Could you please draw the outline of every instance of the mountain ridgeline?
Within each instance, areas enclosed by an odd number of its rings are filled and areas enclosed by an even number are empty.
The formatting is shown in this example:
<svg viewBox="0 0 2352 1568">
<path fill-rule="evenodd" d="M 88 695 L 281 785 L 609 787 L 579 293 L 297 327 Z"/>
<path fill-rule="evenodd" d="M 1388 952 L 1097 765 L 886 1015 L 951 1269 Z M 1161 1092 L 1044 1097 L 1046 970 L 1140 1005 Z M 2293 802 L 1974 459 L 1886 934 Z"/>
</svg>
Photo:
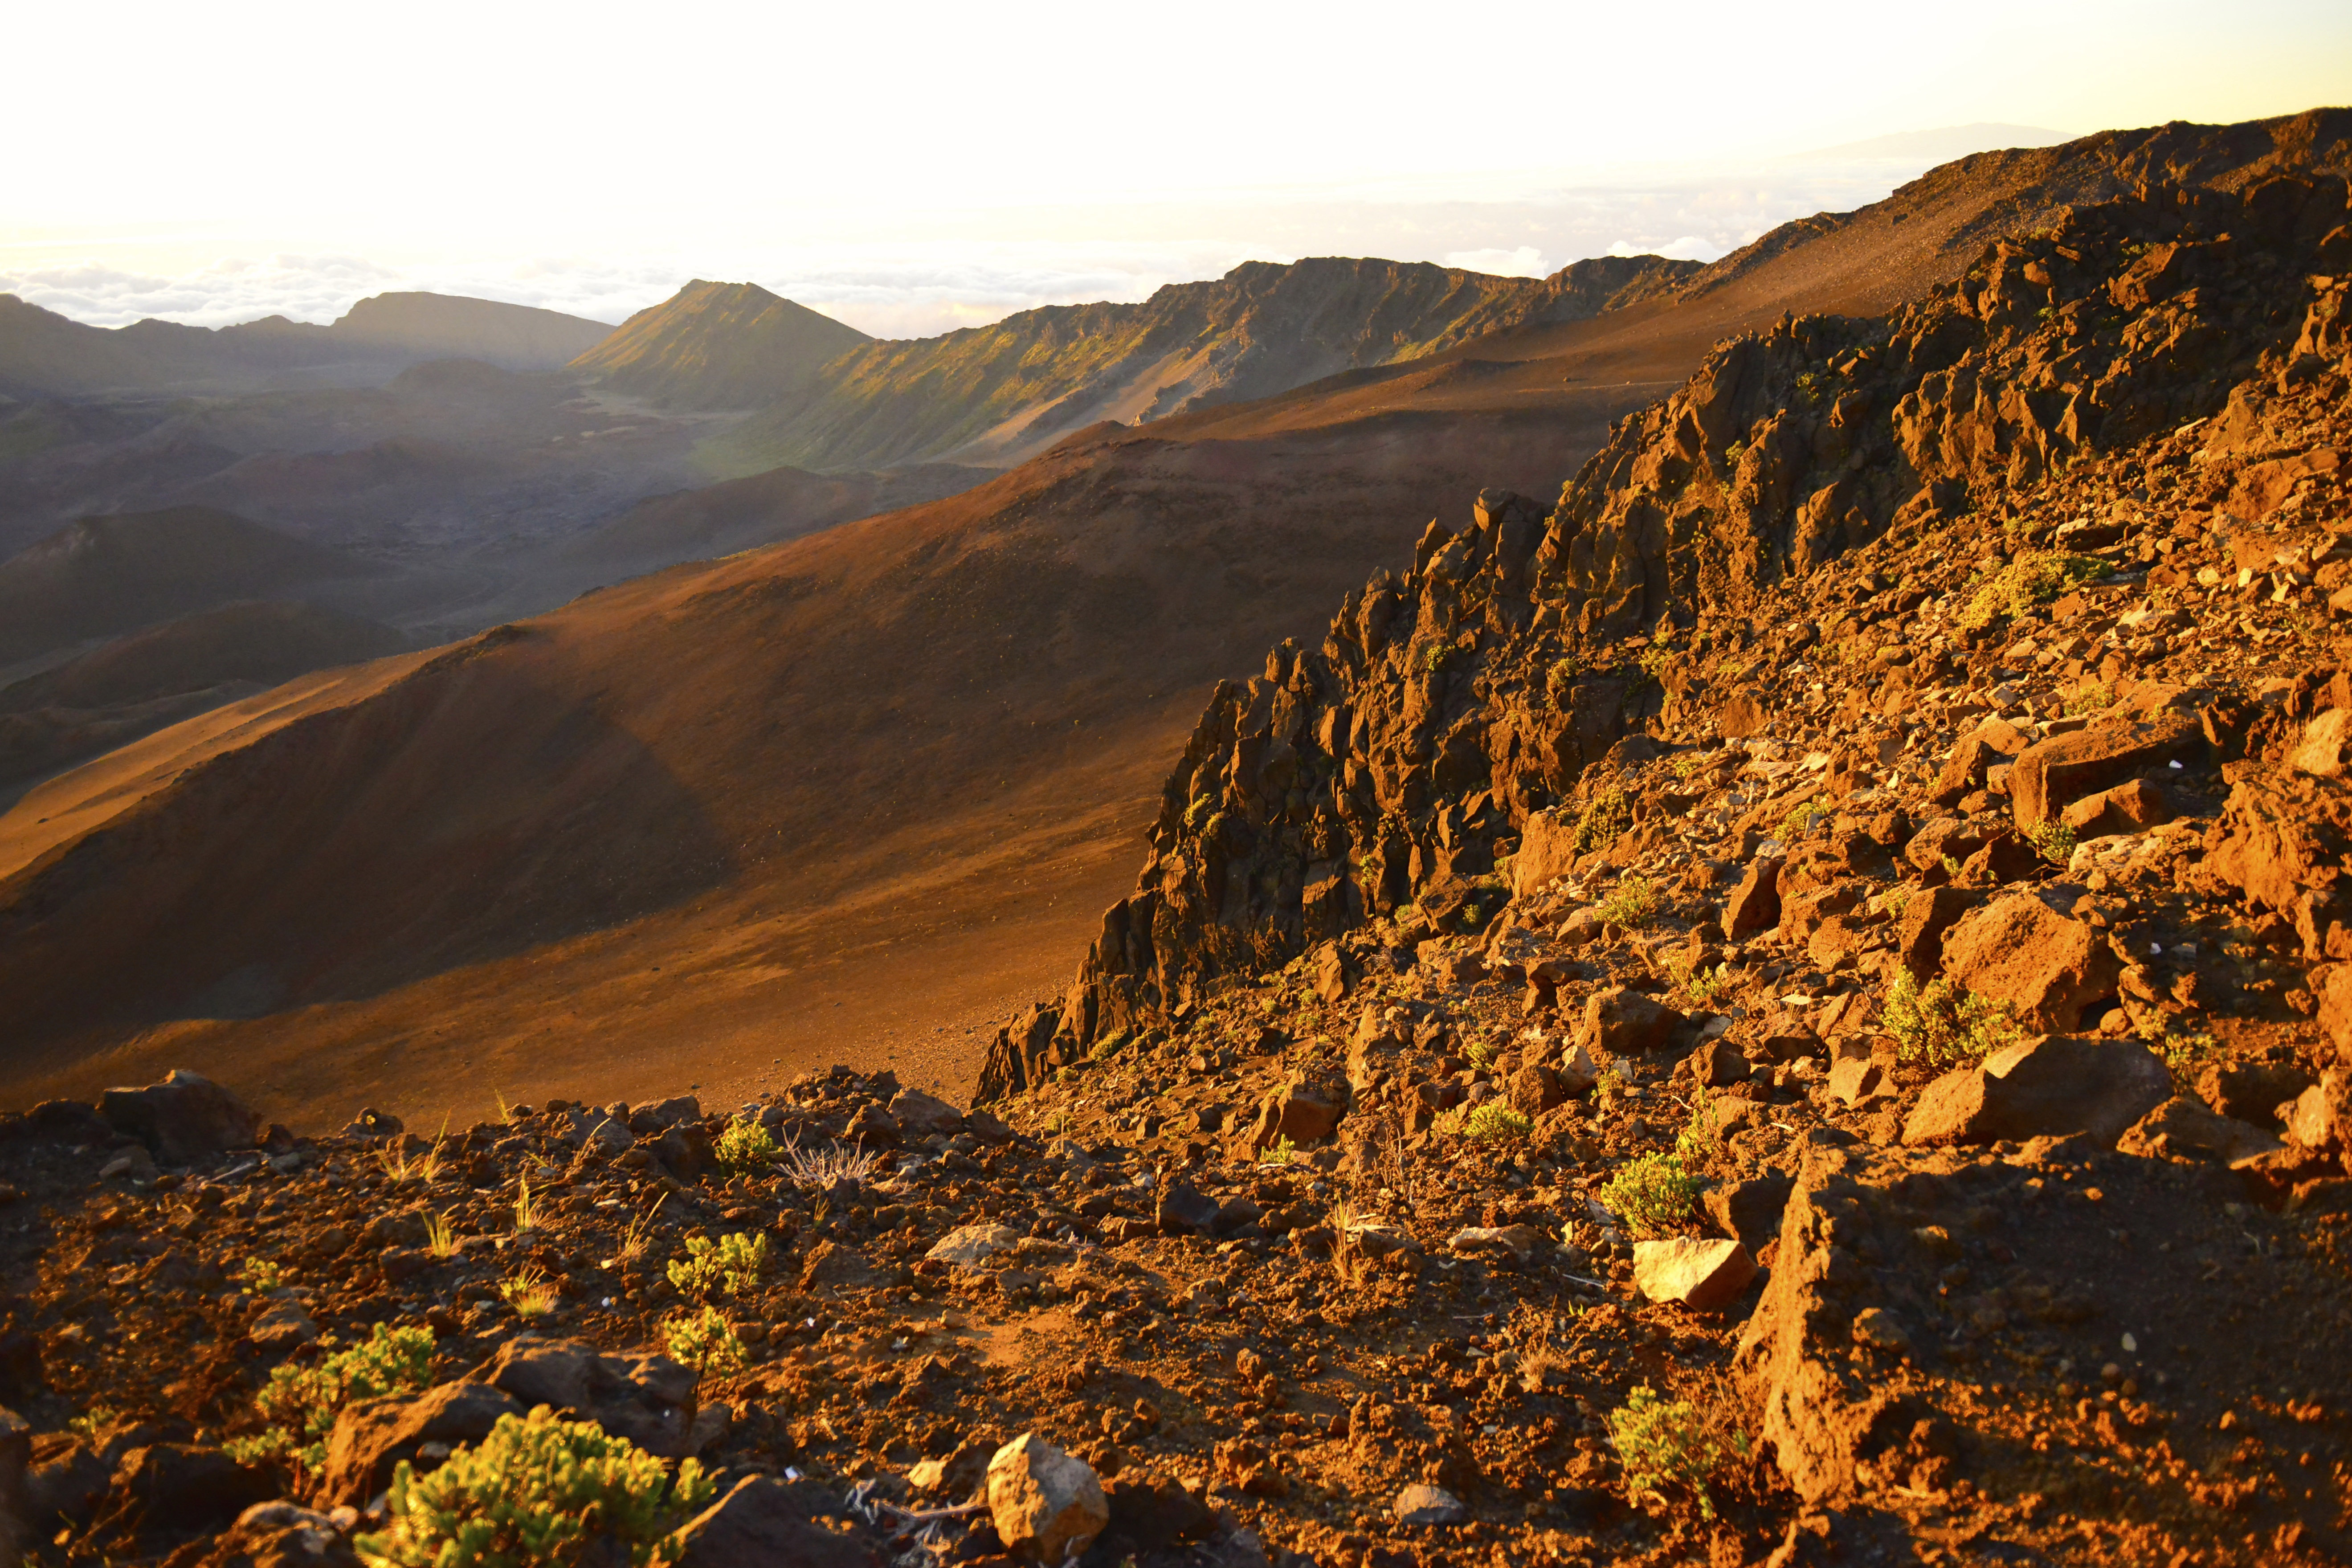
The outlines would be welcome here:
<svg viewBox="0 0 2352 1568">
<path fill-rule="evenodd" d="M 717 446 L 732 468 L 878 468 L 924 460 L 1009 465 L 1090 424 L 1157 419 L 1196 407 L 1268 396 L 1344 372 L 1419 359 L 1513 327 L 1583 320 L 1664 292 L 1699 268 L 1654 256 L 1580 261 L 1546 279 L 1502 278 L 1423 264 L 1353 258 L 1245 263 L 1215 281 L 1164 286 L 1140 304 L 1102 302 L 1025 310 L 992 325 L 911 342 L 873 342 L 752 286 L 698 283 L 626 324 L 574 366 L 611 387 L 684 408 L 740 408 L 773 399 Z"/>
</svg>

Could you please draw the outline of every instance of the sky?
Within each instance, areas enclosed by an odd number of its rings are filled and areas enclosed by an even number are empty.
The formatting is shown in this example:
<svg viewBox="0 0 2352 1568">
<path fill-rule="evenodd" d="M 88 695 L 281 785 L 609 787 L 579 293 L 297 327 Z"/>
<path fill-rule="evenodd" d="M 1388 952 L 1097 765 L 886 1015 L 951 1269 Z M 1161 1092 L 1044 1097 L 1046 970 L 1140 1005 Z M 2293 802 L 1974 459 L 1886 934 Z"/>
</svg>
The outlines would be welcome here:
<svg viewBox="0 0 2352 1568">
<path fill-rule="evenodd" d="M 1957 153 L 2173 120 L 2235 121 L 2352 101 L 2352 5 L 2268 0 L 1872 5 L 1693 0 L 1664 9 L 1495 0 L 1475 8 L 1195 0 L 1182 7 L 1090 5 L 935 5 L 412 4 L 395 8 L 238 2 L 205 8 L 135 3 L 102 8 L 46 5 L 12 13 L 11 80 L 16 149 L 0 217 L 0 288 L 85 321 L 114 326 L 147 314 L 212 326 L 275 312 L 321 321 L 383 289 L 438 288 L 618 321 L 696 277 L 752 279 L 879 335 L 914 335 L 981 323 L 1036 303 L 1141 297 L 1161 283 L 1218 275 L 1241 259 L 1354 253 L 1531 274 L 1612 249 L 1713 258 L 1792 216 L 1862 205 Z"/>
</svg>

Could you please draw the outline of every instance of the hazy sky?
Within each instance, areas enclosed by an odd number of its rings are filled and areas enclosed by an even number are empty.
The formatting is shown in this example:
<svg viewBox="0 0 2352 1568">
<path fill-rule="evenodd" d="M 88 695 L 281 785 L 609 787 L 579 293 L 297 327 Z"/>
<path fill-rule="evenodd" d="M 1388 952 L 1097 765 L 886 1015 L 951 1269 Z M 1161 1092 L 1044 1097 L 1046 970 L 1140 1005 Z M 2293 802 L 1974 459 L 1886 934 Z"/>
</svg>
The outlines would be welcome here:
<svg viewBox="0 0 2352 1568">
<path fill-rule="evenodd" d="M 1790 216 L 1876 199 L 1935 155 L 1790 157 L 1898 132 L 1990 122 L 2074 133 L 2179 119 L 2232 121 L 2352 100 L 2352 5 L 2268 2 L 2095 4 L 1582 5 L 1499 0 L 1478 7 L 1281 4 L 923 5 L 414 4 L 397 8 L 232 4 L 19 7 L 9 27 L 14 153 L 0 223 L 0 288 L 103 325 L 149 313 L 213 324 L 276 310 L 318 321 L 384 287 L 446 287 L 616 318 L 696 276 L 756 279 L 877 332 L 934 331 L 1049 300 L 1132 296 L 1249 258 L 1363 252 L 1529 272 L 1617 247 L 1712 257 Z"/>
</svg>

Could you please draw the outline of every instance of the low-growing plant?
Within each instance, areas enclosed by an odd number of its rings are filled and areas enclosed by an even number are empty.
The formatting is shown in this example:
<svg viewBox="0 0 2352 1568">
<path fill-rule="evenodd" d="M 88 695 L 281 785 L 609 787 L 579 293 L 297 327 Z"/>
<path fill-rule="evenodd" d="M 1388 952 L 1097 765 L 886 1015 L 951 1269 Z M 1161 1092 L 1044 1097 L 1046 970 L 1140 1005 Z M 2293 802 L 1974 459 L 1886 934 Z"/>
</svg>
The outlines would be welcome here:
<svg viewBox="0 0 2352 1568">
<path fill-rule="evenodd" d="M 1127 1045 L 1129 1037 L 1129 1030 L 1119 1029 L 1109 1032 L 1100 1038 L 1088 1053 L 1089 1059 L 1098 1064 L 1109 1061 Z"/>
<path fill-rule="evenodd" d="M 2040 857 L 2047 862 L 2063 868 L 2070 863 L 2077 842 L 2075 830 L 2057 817 L 2046 817 L 2030 831 L 2030 838 Z"/>
<path fill-rule="evenodd" d="M 1646 1384 L 1632 1390 L 1625 1404 L 1607 1416 L 1611 1438 L 1624 1473 L 1629 1501 L 1671 1507 L 1670 1489 L 1688 1494 L 1695 1500 L 1702 1520 L 1712 1523 L 1717 1513 L 1708 1485 L 1725 1468 L 1746 1459 L 1750 1449 L 1744 1433 L 1715 1431 L 1690 1402 L 1665 1400 Z"/>
<path fill-rule="evenodd" d="M 1658 892 L 1647 878 L 1637 872 L 1630 872 L 1622 878 L 1616 889 L 1594 906 L 1597 915 L 1606 924 L 1630 930 L 1644 927 L 1655 917 L 1659 905 Z"/>
<path fill-rule="evenodd" d="M 1657 1151 L 1636 1158 L 1620 1168 L 1602 1189 L 1601 1202 L 1638 1237 L 1663 1237 L 1685 1228 L 1695 1217 L 1701 1182 L 1687 1171 L 1680 1155 Z"/>
<path fill-rule="evenodd" d="M 516 1275 L 501 1281 L 499 1288 L 501 1297 L 519 1316 L 528 1318 L 545 1316 L 552 1311 L 560 1300 L 560 1286 L 537 1266 L 528 1266 Z"/>
<path fill-rule="evenodd" d="M 714 1142 L 714 1152 L 720 1164 L 738 1173 L 765 1172 L 782 1155 L 782 1150 L 767 1126 L 755 1116 L 744 1115 L 732 1119 Z"/>
<path fill-rule="evenodd" d="M 2221 1053 L 2220 1044 L 2210 1032 L 2200 1030 L 2179 1030 L 2177 1023 L 2168 1029 L 2161 1043 L 2160 1052 L 2169 1070 L 2177 1093 L 2193 1093 L 2193 1084 L 2204 1067 Z"/>
<path fill-rule="evenodd" d="M 749 1363 L 748 1352 L 727 1318 L 707 1304 L 698 1312 L 675 1316 L 663 1322 L 664 1343 L 670 1357 L 703 1376 L 728 1376 L 742 1370 Z"/>
<path fill-rule="evenodd" d="M 1583 672 L 1582 661 L 1571 652 L 1554 661 L 1546 673 L 1545 681 L 1546 694 L 1555 708 L 1566 709 L 1570 703 L 1574 684 Z"/>
<path fill-rule="evenodd" d="M 1257 1161 L 1261 1163 L 1271 1165 L 1287 1165 L 1295 1159 L 1296 1146 L 1294 1141 L 1286 1136 L 1281 1136 L 1272 1144 L 1260 1151 Z"/>
<path fill-rule="evenodd" d="M 1618 787 L 1612 787 L 1593 798 L 1579 816 L 1571 838 L 1573 850 L 1580 856 L 1613 840 L 1633 825 L 1631 807 L 1624 791 Z"/>
<path fill-rule="evenodd" d="M 1449 646 L 1442 643 L 1433 643 L 1426 649 L 1423 658 L 1423 668 L 1425 673 L 1434 675 L 1443 669 L 1453 651 Z"/>
<path fill-rule="evenodd" d="M 715 1497 L 717 1487 L 694 1458 L 682 1460 L 673 1477 L 666 1463 L 591 1422 L 566 1422 L 542 1405 L 525 1417 L 503 1415 L 481 1443 L 458 1448 L 443 1465 L 421 1478 L 406 1460 L 395 1467 L 384 1530 L 355 1538 L 357 1552 L 367 1568 L 532 1568 L 586 1563 L 598 1541 L 619 1547 L 633 1568 L 676 1561 L 683 1552 L 677 1532 Z"/>
<path fill-rule="evenodd" d="M 1471 1109 L 1461 1123 L 1461 1135 L 1474 1142 L 1515 1142 L 1527 1138 L 1533 1130 L 1533 1121 L 1501 1100 L 1487 1100 Z"/>
<path fill-rule="evenodd" d="M 2104 685 L 2091 684 L 2081 688 L 2064 699 L 2063 711 L 2066 716 L 2073 717 L 2103 710 L 2114 701 L 2114 693 Z"/>
<path fill-rule="evenodd" d="M 787 1142 L 776 1167 L 793 1186 L 823 1192 L 842 1182 L 862 1186 L 871 1176 L 877 1157 L 871 1152 L 835 1144 L 824 1150 L 803 1150 L 794 1139 Z"/>
<path fill-rule="evenodd" d="M 1677 1133 L 1675 1152 L 1686 1168 L 1703 1163 L 1717 1151 L 1718 1141 L 1709 1094 L 1703 1087 L 1695 1093 L 1689 1102 L 1689 1110 L 1684 1125 Z"/>
<path fill-rule="evenodd" d="M 426 1247 L 432 1257 L 444 1260 L 457 1256 L 460 1249 L 451 1218 L 446 1214 L 436 1212 L 426 1217 Z"/>
<path fill-rule="evenodd" d="M 536 1229 L 541 1217 L 531 1192 L 529 1176 L 519 1177 L 518 1195 L 513 1206 L 516 1231 L 520 1234 Z"/>
<path fill-rule="evenodd" d="M 1969 630 L 1980 630 L 2005 617 L 2021 615 L 2037 605 L 2053 601 L 2076 586 L 2105 574 L 2106 565 L 2098 560 L 2055 552 L 2023 553 L 1979 583 L 1957 618 L 1959 625 Z"/>
<path fill-rule="evenodd" d="M 1676 651 L 1670 647 L 1659 644 L 1644 650 L 1637 658 L 1637 664 L 1647 677 L 1663 684 L 1667 672 L 1676 658 Z"/>
<path fill-rule="evenodd" d="M 630 1220 L 624 1229 L 616 1254 L 619 1260 L 631 1261 L 644 1257 L 651 1250 L 653 1221 L 668 1195 L 665 1194 L 657 1197 L 645 1214 Z"/>
<path fill-rule="evenodd" d="M 1941 1069 L 1973 1064 L 2025 1037 L 2005 1007 L 1940 977 L 1922 987 L 1907 970 L 1901 970 L 1890 989 L 1883 1015 L 1885 1028 L 1898 1042 L 1900 1061 Z"/>
<path fill-rule="evenodd" d="M 1811 831 L 1816 824 L 1815 818 L 1827 816 L 1808 801 L 1791 808 L 1776 826 L 1773 836 L 1784 843 L 1790 843 Z"/>
<path fill-rule="evenodd" d="M 239 1269 L 236 1278 L 247 1292 L 253 1294 L 265 1294 L 281 1288 L 289 1278 L 283 1268 L 276 1262 L 257 1257 L 247 1258 Z"/>
<path fill-rule="evenodd" d="M 1596 1077 L 1595 1096 L 1604 1106 L 1613 1105 L 1623 1099 L 1628 1082 L 1623 1074 L 1613 1068 L 1603 1068 Z"/>
<path fill-rule="evenodd" d="M 709 1300 L 723 1289 L 730 1294 L 741 1294 L 756 1288 L 768 1258 L 768 1241 L 765 1235 L 736 1233 L 716 1240 L 699 1235 L 686 1238 L 687 1257 L 671 1260 L 667 1270 L 671 1284 L 688 1296 Z"/>
<path fill-rule="evenodd" d="M 1711 970 L 1693 965 L 1688 960 L 1675 956 L 1665 962 L 1667 976 L 1675 991 L 1698 1006 L 1710 1006 L 1730 990 L 1735 983 L 1727 963 L 1720 963 Z"/>
<path fill-rule="evenodd" d="M 1463 1056 L 1473 1067 L 1484 1069 L 1490 1068 L 1499 1056 L 1501 1047 L 1497 1042 L 1484 1037 L 1469 1040 L 1463 1047 Z"/>
<path fill-rule="evenodd" d="M 307 1471 L 315 1472 L 324 1466 L 326 1440 L 341 1410 L 352 1402 L 423 1390 L 429 1384 L 436 1341 L 429 1328 L 377 1323 L 368 1341 L 343 1350 L 331 1334 L 320 1340 L 320 1357 L 313 1365 L 278 1365 L 255 1397 L 255 1408 L 270 1424 L 257 1436 L 230 1441 L 225 1447 L 242 1465 L 289 1455 Z"/>
</svg>

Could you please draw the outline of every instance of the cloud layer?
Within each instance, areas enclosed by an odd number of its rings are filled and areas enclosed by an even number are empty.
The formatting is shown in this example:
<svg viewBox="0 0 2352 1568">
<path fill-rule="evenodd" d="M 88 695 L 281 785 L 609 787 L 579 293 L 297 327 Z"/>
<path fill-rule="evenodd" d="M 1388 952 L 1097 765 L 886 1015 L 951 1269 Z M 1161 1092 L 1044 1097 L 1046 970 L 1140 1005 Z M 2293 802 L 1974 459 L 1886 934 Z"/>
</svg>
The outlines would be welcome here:
<svg viewBox="0 0 2352 1568">
<path fill-rule="evenodd" d="M 1309 255 L 1381 256 L 1512 276 L 1544 276 L 1584 256 L 1655 252 L 1686 259 L 1712 260 L 1791 218 L 1877 201 L 1934 161 L 1916 153 L 1906 157 L 1831 155 L 1743 165 L 1657 166 L 1573 174 L 1538 171 L 1294 191 L 1264 190 L 1136 206 L 1074 206 L 923 217 L 933 233 L 888 235 L 889 216 L 788 215 L 795 238 L 770 243 L 741 236 L 692 250 L 618 254 L 592 247 L 539 256 L 457 255 L 394 263 L 348 247 L 244 256 L 170 255 L 121 244 L 0 246 L 0 289 L 83 322 L 111 328 L 148 317 L 213 327 L 273 315 L 328 322 L 370 293 L 420 289 L 531 305 L 614 323 L 667 298 L 692 278 L 753 281 L 880 337 L 919 337 L 987 323 L 1039 305 L 1141 300 L 1164 284 L 1217 277 L 1244 258 L 1285 261 Z M 815 239 L 829 229 L 872 238 Z"/>
</svg>

